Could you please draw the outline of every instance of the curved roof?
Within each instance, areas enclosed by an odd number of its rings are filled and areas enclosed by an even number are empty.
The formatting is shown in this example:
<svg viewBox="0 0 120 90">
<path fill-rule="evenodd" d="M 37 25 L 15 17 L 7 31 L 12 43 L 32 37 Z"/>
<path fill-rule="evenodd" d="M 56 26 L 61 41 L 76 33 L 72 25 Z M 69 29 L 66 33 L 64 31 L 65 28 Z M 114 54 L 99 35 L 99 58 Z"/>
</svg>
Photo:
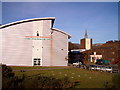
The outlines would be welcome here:
<svg viewBox="0 0 120 90">
<path fill-rule="evenodd" d="M 23 20 L 14 22 L 8 24 L 2 25 L 0 27 L 1 29 L 4 28 L 14 25 L 22 23 L 34 21 L 47 20 L 52 20 L 52 24 L 51 29 L 62 33 L 68 35 L 69 38 L 71 38 L 71 35 L 70 35 L 65 32 L 58 29 L 52 28 L 54 23 L 55 17 L 47 17 L 45 18 L 36 18 Z"/>
<path fill-rule="evenodd" d="M 36 18 L 23 20 L 10 23 L 9 24 L 1 25 L 0 28 L 4 28 L 10 26 L 22 23 L 34 21 L 47 20 L 52 20 L 52 24 L 51 28 L 52 28 L 54 23 L 55 17 L 48 17 L 44 18 Z"/>
</svg>

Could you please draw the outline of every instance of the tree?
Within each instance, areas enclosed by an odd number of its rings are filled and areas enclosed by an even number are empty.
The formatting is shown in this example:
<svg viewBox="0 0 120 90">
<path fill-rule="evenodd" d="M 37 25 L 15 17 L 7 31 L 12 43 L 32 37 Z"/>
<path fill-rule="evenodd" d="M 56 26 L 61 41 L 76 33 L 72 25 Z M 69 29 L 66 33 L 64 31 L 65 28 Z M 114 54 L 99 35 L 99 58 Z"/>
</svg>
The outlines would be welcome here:
<svg viewBox="0 0 120 90">
<path fill-rule="evenodd" d="M 23 84 L 21 84 L 25 78 L 24 74 L 23 73 L 22 78 L 18 78 L 18 76 L 15 76 L 15 75 L 11 68 L 5 65 L 2 65 L 2 88 L 16 88 L 23 87 L 21 85 Z"/>
</svg>

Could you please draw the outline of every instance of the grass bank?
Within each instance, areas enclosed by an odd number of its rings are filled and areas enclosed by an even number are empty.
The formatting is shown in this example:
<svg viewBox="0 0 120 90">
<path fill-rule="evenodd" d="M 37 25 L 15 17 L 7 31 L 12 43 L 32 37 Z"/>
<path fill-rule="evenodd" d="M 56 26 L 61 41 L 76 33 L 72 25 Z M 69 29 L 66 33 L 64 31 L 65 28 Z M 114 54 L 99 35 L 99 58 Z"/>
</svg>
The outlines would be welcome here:
<svg viewBox="0 0 120 90">
<path fill-rule="evenodd" d="M 24 74 L 25 74 L 26 77 L 33 76 L 31 77 L 41 74 L 45 76 L 52 76 L 56 78 L 69 77 L 71 81 L 77 81 L 81 82 L 75 87 L 78 88 L 104 88 L 104 84 L 106 81 L 111 82 L 111 81 L 113 74 L 109 73 L 102 72 L 96 71 L 92 71 L 78 68 L 62 67 L 12 67 L 13 70 L 18 70 L 33 69 L 40 69 L 42 70 L 29 71 L 25 71 L 23 72 L 19 71 L 15 72 L 15 74 L 21 77 L 23 73 Z M 48 69 L 46 68 L 52 68 L 50 69 L 46 70 Z M 58 69 L 53 69 L 55 68 L 60 68 Z"/>
</svg>

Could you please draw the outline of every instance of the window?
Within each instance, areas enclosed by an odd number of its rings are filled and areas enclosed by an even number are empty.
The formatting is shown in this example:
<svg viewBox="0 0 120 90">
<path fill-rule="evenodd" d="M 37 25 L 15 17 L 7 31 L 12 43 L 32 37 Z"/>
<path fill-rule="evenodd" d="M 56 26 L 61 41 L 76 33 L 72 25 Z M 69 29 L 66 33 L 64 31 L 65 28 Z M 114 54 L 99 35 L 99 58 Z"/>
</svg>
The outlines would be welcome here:
<svg viewBox="0 0 120 90">
<path fill-rule="evenodd" d="M 37 33 L 37 36 L 39 36 L 38 30 L 36 33 Z"/>
<path fill-rule="evenodd" d="M 34 61 L 34 65 L 36 65 L 36 61 Z"/>
<path fill-rule="evenodd" d="M 40 65 L 40 61 L 38 61 L 38 65 Z"/>
<path fill-rule="evenodd" d="M 34 60 L 37 60 L 37 58 L 34 58 Z"/>
<path fill-rule="evenodd" d="M 42 59 L 38 58 L 34 58 L 34 65 L 39 66 L 40 66 L 40 60 Z"/>
</svg>

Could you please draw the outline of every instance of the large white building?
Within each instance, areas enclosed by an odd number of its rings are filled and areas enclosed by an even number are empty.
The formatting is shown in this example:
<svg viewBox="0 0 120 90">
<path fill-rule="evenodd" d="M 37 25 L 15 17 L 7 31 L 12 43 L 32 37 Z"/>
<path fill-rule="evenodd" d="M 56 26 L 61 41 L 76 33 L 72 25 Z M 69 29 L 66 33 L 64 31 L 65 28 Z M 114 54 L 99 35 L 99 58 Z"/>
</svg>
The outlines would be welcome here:
<svg viewBox="0 0 120 90">
<path fill-rule="evenodd" d="M 0 32 L 1 36 L 0 42 L 0 53 L 2 53 L 1 58 L 3 64 L 15 66 L 54 66 L 67 66 L 68 60 L 67 62 L 66 58 L 68 55 L 68 38 L 72 37 L 68 34 L 60 30 L 56 29 L 53 28 L 54 20 L 56 19 L 53 17 L 49 17 L 51 18 L 43 18 L 29 19 L 11 23 L 10 24 L 2 25 L 1 28 Z"/>
</svg>

